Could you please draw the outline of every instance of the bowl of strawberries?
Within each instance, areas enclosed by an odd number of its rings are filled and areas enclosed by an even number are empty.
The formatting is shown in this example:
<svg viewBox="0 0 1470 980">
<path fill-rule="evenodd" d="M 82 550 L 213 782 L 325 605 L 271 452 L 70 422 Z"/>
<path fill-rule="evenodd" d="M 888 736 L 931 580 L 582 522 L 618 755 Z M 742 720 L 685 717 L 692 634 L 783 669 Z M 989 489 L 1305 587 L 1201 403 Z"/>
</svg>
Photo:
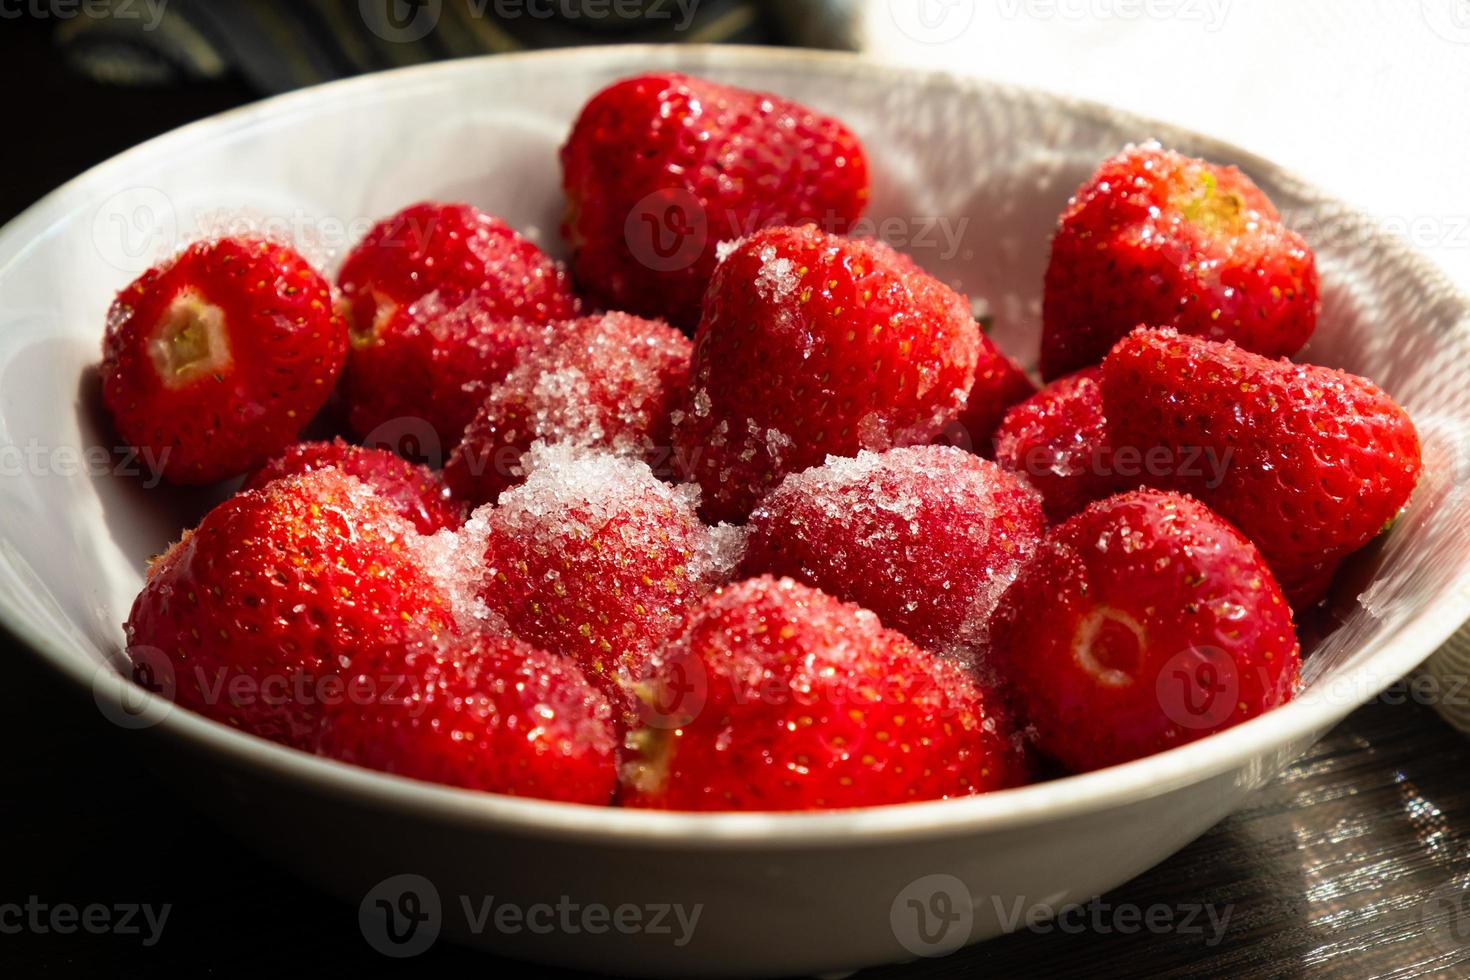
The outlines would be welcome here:
<svg viewBox="0 0 1470 980">
<path fill-rule="evenodd" d="M 366 942 L 392 956 L 415 955 L 442 937 L 525 959 L 635 975 L 820 973 L 942 954 L 1056 914 L 1142 872 L 1206 831 L 1356 706 L 1415 668 L 1470 616 L 1470 514 L 1461 459 L 1470 431 L 1470 304 L 1428 263 L 1354 211 L 1242 149 L 1106 108 L 996 84 L 812 53 L 688 47 L 602 49 L 471 60 L 360 78 L 271 100 L 163 136 L 67 184 L 0 232 L 0 430 L 9 446 L 0 520 L 0 615 L 38 656 L 86 688 L 123 737 L 262 853 L 356 905 Z"/>
</svg>

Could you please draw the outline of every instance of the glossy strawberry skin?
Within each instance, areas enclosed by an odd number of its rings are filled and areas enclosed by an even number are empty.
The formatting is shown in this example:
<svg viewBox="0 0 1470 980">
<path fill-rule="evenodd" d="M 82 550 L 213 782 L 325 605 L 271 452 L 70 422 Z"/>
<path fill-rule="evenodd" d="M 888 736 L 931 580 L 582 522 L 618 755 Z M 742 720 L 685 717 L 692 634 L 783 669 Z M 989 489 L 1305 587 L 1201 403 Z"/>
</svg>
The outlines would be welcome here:
<svg viewBox="0 0 1470 980">
<path fill-rule="evenodd" d="M 692 612 L 680 637 L 656 655 L 640 692 L 652 723 L 628 739 L 636 752 L 624 767 L 623 801 L 626 806 L 658 809 L 799 811 L 869 806 L 972 795 L 1024 782 L 1024 763 L 998 699 L 956 664 L 925 652 L 900 634 L 882 627 L 876 616 L 789 579 L 760 578 L 721 589 Z"/>
<path fill-rule="evenodd" d="M 612 707 L 571 662 L 506 637 L 478 634 L 388 645 L 362 657 L 346 687 L 351 694 L 328 708 L 318 752 L 338 760 L 434 783 L 516 796 L 606 806 L 616 790 L 618 738 Z"/>
<path fill-rule="evenodd" d="M 1327 368 L 1271 360 L 1235 347 L 1165 330 L 1139 330 L 1119 344 L 1104 363 L 1102 380 L 1105 411 L 1114 448 L 1133 447 L 1144 455 L 1161 446 L 1179 465 L 1144 474 L 1150 485 L 1192 493 L 1234 524 L 1259 547 L 1297 608 L 1319 600 L 1329 569 L 1373 539 L 1407 503 L 1422 469 L 1420 442 L 1412 420 L 1387 394 L 1365 379 Z M 1191 457 L 1209 465 L 1184 466 Z"/>
<path fill-rule="evenodd" d="M 522 479 L 521 459 L 533 442 L 565 443 L 643 459 L 666 476 L 670 463 L 670 414 L 687 396 L 692 344 L 666 323 L 611 312 L 547 327 L 549 338 L 526 355 L 509 376 L 489 388 L 486 399 L 446 467 L 444 476 L 458 498 L 474 504 L 492 502 Z"/>
<path fill-rule="evenodd" d="M 506 223 L 467 204 L 423 203 L 405 209 L 376 224 L 347 258 L 337 276 L 353 341 L 343 385 L 352 428 L 360 438 L 397 419 L 423 419 L 432 426 L 446 453 L 456 443 L 483 396 L 483 388 L 509 372 L 527 339 L 524 331 L 504 321 L 542 324 L 575 316 L 580 308 L 565 270 Z"/>
<path fill-rule="evenodd" d="M 986 458 L 994 458 L 996 431 L 1009 410 L 1037 393 L 1037 387 L 1014 360 L 1004 354 L 982 333 L 975 380 L 957 421 L 947 429 L 940 441 L 967 449 Z"/>
<path fill-rule="evenodd" d="M 741 568 L 744 575 L 792 576 L 844 601 L 854 602 L 875 612 L 884 624 L 929 649 L 971 659 L 986 642 L 990 612 L 1044 534 L 1045 522 L 1037 494 L 994 464 L 952 447 L 925 446 L 862 455 L 854 460 L 831 460 L 824 466 L 790 476 L 760 503 L 750 517 L 747 548 Z"/>
<path fill-rule="evenodd" d="M 1041 372 L 1050 380 L 1100 362 L 1113 345 L 1140 324 L 1175 327 L 1182 332 L 1237 344 L 1267 357 L 1293 356 L 1315 330 L 1319 304 L 1319 278 L 1313 252 L 1300 236 L 1286 228 L 1266 195 L 1236 168 L 1215 166 L 1149 144 L 1131 148 L 1104 163 L 1071 201 L 1055 236 L 1045 284 Z"/>
<path fill-rule="evenodd" d="M 626 79 L 597 94 L 585 107 L 560 155 L 569 208 L 562 233 L 573 249 L 578 286 L 600 307 L 665 319 L 684 330 L 692 330 L 699 320 L 702 294 L 715 266 L 717 246 L 763 228 L 817 221 L 833 233 L 842 233 L 862 214 L 869 197 L 868 165 L 859 140 L 839 121 L 777 96 L 751 92 L 677 74 L 655 74 Z"/>
<path fill-rule="evenodd" d="M 1049 520 L 1061 522 L 1090 504 L 1125 488 L 1129 479 L 1118 474 L 1110 449 L 1102 395 L 1100 366 L 1061 378 L 1009 411 L 995 434 L 996 461 L 1022 478 L 1041 493 Z"/>
<path fill-rule="evenodd" d="M 491 615 L 503 621 L 513 634 L 529 643 L 574 659 L 601 688 L 621 701 L 624 682 L 641 674 L 648 654 L 678 628 L 687 608 L 722 580 L 729 562 L 716 554 L 717 541 L 699 520 L 688 497 L 658 481 L 642 462 L 605 456 L 585 456 L 565 446 L 535 457 L 528 481 L 503 496 L 498 506 L 475 513 L 486 524 L 482 597 Z"/>
<path fill-rule="evenodd" d="M 162 476 L 177 484 L 207 484 L 241 473 L 289 444 L 325 403 L 340 373 L 347 346 L 347 329 L 333 310 L 330 286 L 299 254 L 283 244 L 252 238 L 223 238 L 194 243 L 173 259 L 143 274 L 116 297 L 109 314 L 101 368 L 103 397 L 121 439 L 161 460 Z"/>
<path fill-rule="evenodd" d="M 340 676 L 363 650 L 411 635 L 455 632 L 446 596 L 421 568 L 413 547 L 418 534 L 386 504 L 357 480 L 333 469 L 276 481 L 259 490 L 238 494 L 209 513 L 199 526 L 154 563 L 126 624 L 128 651 L 137 664 L 163 658 L 173 675 L 175 702 L 242 731 L 308 750 L 317 736 L 324 705 L 340 694 Z"/>
<path fill-rule="evenodd" d="M 1053 531 L 1003 599 L 992 628 L 997 668 L 1010 679 L 1024 721 L 1034 729 L 1040 750 L 1074 772 L 1091 771 L 1161 752 L 1239 724 L 1291 699 L 1298 678 L 1300 654 L 1289 607 L 1259 552 L 1239 532 L 1199 502 L 1181 495 L 1145 489 L 1095 503 Z"/>
<path fill-rule="evenodd" d="M 249 475 L 242 486 L 242 490 L 260 489 L 274 480 L 334 468 L 358 479 L 386 501 L 403 518 L 411 523 L 420 534 L 432 534 L 442 529 L 459 527 L 466 517 L 463 508 L 449 498 L 448 491 L 439 475 L 426 467 L 412 463 L 385 450 L 355 446 L 336 438 L 329 442 L 303 442 L 292 445 Z"/>
<path fill-rule="evenodd" d="M 881 242 L 837 238 L 807 226 L 767 230 L 752 236 L 730 252 L 715 272 L 696 337 L 690 396 L 674 422 L 675 464 L 682 476 L 700 483 L 708 520 L 739 520 L 785 475 L 821 463 L 829 454 L 841 456 L 931 442 L 957 417 L 973 384 L 981 337 L 966 300 Z"/>
<path fill-rule="evenodd" d="M 446 306 L 434 295 L 396 311 L 375 338 L 353 345 L 342 384 L 350 429 L 366 443 L 416 455 L 440 465 L 458 443 L 494 384 L 504 379 L 528 352 L 546 339 L 549 327 L 539 322 L 502 316 L 502 298 L 486 291 L 470 295 L 456 306 Z"/>
</svg>

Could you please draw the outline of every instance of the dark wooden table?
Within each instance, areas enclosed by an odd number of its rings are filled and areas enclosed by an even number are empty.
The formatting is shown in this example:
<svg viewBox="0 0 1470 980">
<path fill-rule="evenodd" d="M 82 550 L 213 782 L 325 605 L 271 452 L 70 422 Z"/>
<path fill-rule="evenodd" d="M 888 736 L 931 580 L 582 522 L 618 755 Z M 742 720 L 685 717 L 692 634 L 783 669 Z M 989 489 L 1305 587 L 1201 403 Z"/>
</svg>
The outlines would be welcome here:
<svg viewBox="0 0 1470 980">
<path fill-rule="evenodd" d="M 872 978 L 1013 976 L 1088 977 L 1470 977 L 1470 745 L 1422 705 L 1378 702 L 1360 710 L 1240 812 L 1162 866 L 1117 890 L 1062 930 L 1020 933 L 946 959 L 869 972 Z M 445 945 L 407 962 L 379 958 L 362 939 L 353 908 L 319 895 L 226 836 L 190 808 L 188 785 L 166 785 L 122 750 L 89 698 L 58 683 L 25 651 L 5 646 L 6 683 L 0 686 L 1 903 L 170 905 L 158 942 L 145 947 L 140 936 L 0 932 L 0 975 L 11 977 L 218 975 L 356 977 L 381 971 L 487 976 L 512 966 Z M 229 82 L 142 94 L 89 85 L 69 76 L 50 54 L 44 30 L 10 21 L 0 23 L 0 76 L 10 97 L 1 106 L 7 140 L 0 191 L 0 221 L 81 169 L 162 130 L 250 98 L 244 86 Z M 1193 906 L 1207 907 L 1227 925 L 1216 942 L 1209 927 L 1151 933 L 1115 929 L 1160 904 L 1179 922 Z"/>
</svg>

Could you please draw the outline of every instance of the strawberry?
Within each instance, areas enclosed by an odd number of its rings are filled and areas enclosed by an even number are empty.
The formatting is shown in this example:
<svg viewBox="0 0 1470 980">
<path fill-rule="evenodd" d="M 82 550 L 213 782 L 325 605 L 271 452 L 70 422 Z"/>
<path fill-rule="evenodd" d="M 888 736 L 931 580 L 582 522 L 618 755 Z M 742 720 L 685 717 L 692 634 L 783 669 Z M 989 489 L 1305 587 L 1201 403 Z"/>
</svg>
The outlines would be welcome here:
<svg viewBox="0 0 1470 980">
<path fill-rule="evenodd" d="M 550 327 L 526 319 L 504 319 L 498 311 L 502 304 L 496 294 L 474 293 L 455 306 L 446 307 L 435 293 L 393 314 L 373 341 L 353 346 L 342 383 L 349 428 L 369 445 L 392 449 L 439 465 L 460 440 L 494 384 L 501 382 L 528 352 L 545 341 Z"/>
<path fill-rule="evenodd" d="M 1025 721 L 1034 728 L 1040 750 L 1074 772 L 1096 770 L 1166 750 L 1236 725 L 1292 698 L 1301 659 L 1289 606 L 1257 549 L 1231 526 L 1193 498 L 1146 489 L 1095 503 L 1054 530 L 1002 600 L 992 630 L 996 667 L 1010 679 Z"/>
<path fill-rule="evenodd" d="M 995 436 L 996 460 L 1008 470 L 1024 478 L 1041 493 L 1048 518 L 1054 521 L 1063 521 L 1089 504 L 1112 494 L 1129 481 L 1114 471 L 1103 408 L 1100 367 L 1093 367 L 1055 381 L 1039 393 L 1008 411 Z"/>
<path fill-rule="evenodd" d="M 507 224 L 467 204 L 420 203 L 379 222 L 347 257 L 338 278 L 353 344 L 343 385 L 352 429 L 362 438 L 395 419 L 422 418 L 431 425 L 446 451 L 456 443 L 484 395 L 485 388 L 508 373 L 529 338 L 524 328 L 503 322 L 518 319 L 537 325 L 575 316 L 579 308 L 564 270 Z"/>
<path fill-rule="evenodd" d="M 585 107 L 561 153 L 568 210 L 562 233 L 574 250 L 574 268 L 580 286 L 599 306 L 664 319 L 688 331 L 699 321 L 701 296 L 716 264 L 716 246 L 764 228 L 819 220 L 831 232 L 844 233 L 862 212 L 869 198 L 868 168 L 861 144 L 841 122 L 785 99 L 676 74 L 654 74 L 624 80 L 599 93 Z"/>
<path fill-rule="evenodd" d="M 161 657 L 173 672 L 176 703 L 247 732 L 297 747 L 310 747 L 317 735 L 324 703 L 340 693 L 341 674 L 361 651 L 417 633 L 454 632 L 447 597 L 420 567 L 416 532 L 381 498 L 356 479 L 333 468 L 271 482 L 261 489 L 240 493 L 211 511 L 195 529 L 153 563 L 126 625 L 128 651 L 135 663 L 153 668 Z"/>
<path fill-rule="evenodd" d="M 491 502 L 521 479 L 520 459 L 534 442 L 566 443 L 644 459 L 656 468 L 666 467 L 670 453 L 669 413 L 687 394 L 691 349 L 688 339 L 664 323 L 611 312 L 554 326 L 550 340 L 527 355 L 509 376 L 489 390 L 488 396 L 445 469 L 445 477 L 457 496 L 473 503 Z"/>
<path fill-rule="evenodd" d="M 292 442 L 330 396 L 346 355 L 347 335 L 342 320 L 334 314 L 329 284 L 293 249 L 275 242 L 249 238 L 222 238 L 194 243 L 170 261 L 149 270 L 117 295 L 108 316 L 101 369 L 103 398 L 121 439 L 159 459 L 163 477 L 177 484 L 208 484 L 243 472 Z"/>
<path fill-rule="evenodd" d="M 885 624 L 932 650 L 971 659 L 975 650 L 984 647 L 990 612 L 1044 533 L 1045 522 L 1037 494 L 998 466 L 955 448 L 928 446 L 861 454 L 855 459 L 830 458 L 826 465 L 789 476 L 752 512 L 742 574 L 792 575 L 841 600 L 855 602 L 875 612 Z"/>
<path fill-rule="evenodd" d="M 529 473 L 525 483 L 501 496 L 499 507 L 481 509 L 471 521 L 473 531 L 483 524 L 485 537 L 482 599 L 487 609 L 523 641 L 575 659 L 596 683 L 621 698 L 621 682 L 640 673 L 649 652 L 677 629 L 687 607 L 723 580 L 734 561 L 729 534 L 707 530 L 694 513 L 697 498 L 658 481 L 641 461 L 559 447 L 535 449 L 527 458 Z"/>
<path fill-rule="evenodd" d="M 328 707 L 318 752 L 339 760 L 425 781 L 509 795 L 597 805 L 608 805 L 616 788 L 618 739 L 611 707 L 573 663 L 508 638 L 482 634 L 391 644 L 361 657 L 345 687 L 347 694 Z"/>
<path fill-rule="evenodd" d="M 1239 170 L 1185 157 L 1152 143 L 1133 147 L 1105 162 L 1069 203 L 1053 242 L 1044 293 L 1042 371 L 1049 380 L 1099 362 L 1113 345 L 1139 324 L 1175 327 L 1182 332 L 1218 340 L 1233 340 L 1243 348 L 1271 357 L 1294 355 L 1314 333 L 1318 313 L 1319 279 L 1313 252 L 1300 236 L 1288 229 L 1267 196 Z"/>
<path fill-rule="evenodd" d="M 1372 540 L 1407 503 L 1422 469 L 1419 438 L 1412 420 L 1387 394 L 1365 379 L 1327 368 L 1272 360 L 1234 346 L 1163 330 L 1139 329 L 1116 346 L 1103 365 L 1103 398 L 1116 460 L 1126 449 L 1169 465 L 1146 465 L 1144 478 L 1150 485 L 1194 494 L 1233 523 L 1258 546 L 1297 608 L 1319 600 L 1331 567 Z"/>
<path fill-rule="evenodd" d="M 626 806 L 658 809 L 799 811 L 867 806 L 967 796 L 1020 783 L 1023 760 L 998 699 L 958 665 L 924 651 L 897 632 L 883 628 L 874 614 L 788 579 L 759 578 L 723 588 L 692 611 L 681 635 L 654 656 L 640 691 L 650 723 L 627 740 L 636 753 L 624 766 L 623 802 Z"/>
<path fill-rule="evenodd" d="M 275 480 L 333 467 L 359 479 L 423 534 L 432 534 L 441 529 L 459 527 L 465 518 L 462 509 L 449 499 L 447 490 L 437 473 L 384 450 L 350 445 L 338 438 L 330 442 L 302 442 L 289 447 L 246 478 L 242 490 L 258 489 Z"/>
<path fill-rule="evenodd" d="M 1006 356 L 982 332 L 975 380 L 959 417 L 943 434 L 940 440 L 989 458 L 993 456 L 996 429 L 1012 407 L 1036 394 L 1037 387 L 1014 360 Z"/>
<path fill-rule="evenodd" d="M 690 396 L 674 424 L 675 466 L 704 489 L 706 517 L 718 520 L 743 518 L 760 498 L 786 475 L 821 463 L 827 455 L 853 456 L 859 451 L 928 443 L 958 416 L 974 381 L 981 336 L 966 300 L 881 242 L 837 238 L 809 226 L 761 231 L 733 248 L 715 271 L 696 338 Z"/>
</svg>

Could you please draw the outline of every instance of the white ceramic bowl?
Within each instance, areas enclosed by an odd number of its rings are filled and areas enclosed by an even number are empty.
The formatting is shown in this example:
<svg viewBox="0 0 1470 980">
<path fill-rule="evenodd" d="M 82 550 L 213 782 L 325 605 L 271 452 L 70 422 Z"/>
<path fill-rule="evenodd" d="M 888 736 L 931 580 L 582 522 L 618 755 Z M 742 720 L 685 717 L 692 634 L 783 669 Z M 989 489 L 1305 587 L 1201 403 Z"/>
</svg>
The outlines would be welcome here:
<svg viewBox="0 0 1470 980">
<path fill-rule="evenodd" d="M 634 974 L 768 974 L 834 971 L 940 953 L 1002 932 L 1012 910 L 1082 901 L 1143 871 L 1200 835 L 1352 709 L 1419 664 L 1470 615 L 1470 527 L 1462 453 L 1470 427 L 1470 305 L 1430 265 L 1348 209 L 1245 151 L 1098 106 L 951 76 L 881 67 L 856 58 L 785 51 L 669 47 L 584 50 L 462 61 L 356 79 L 278 98 L 187 127 L 128 152 L 58 190 L 0 232 L 0 519 L 0 610 L 7 625 L 59 672 L 93 689 L 98 705 L 149 760 L 169 767 L 215 812 L 277 862 L 361 905 L 365 936 L 388 950 L 410 953 L 435 933 L 528 959 Z M 578 807 L 477 794 L 371 773 L 268 744 L 144 695 L 116 673 L 123 621 L 147 559 L 196 519 L 207 500 L 155 489 L 75 459 L 79 448 L 111 445 L 90 375 L 111 294 L 157 257 L 199 231 L 249 227 L 290 232 L 326 264 L 374 219 L 418 198 L 466 199 L 554 242 L 561 202 L 555 153 L 581 103 L 613 79 L 651 69 L 677 69 L 786 94 L 845 118 L 867 142 L 877 174 L 872 214 L 928 268 L 990 302 L 1006 349 L 1032 357 L 1049 231 L 1069 194 L 1099 161 L 1128 142 L 1149 137 L 1247 170 L 1317 246 L 1326 287 L 1323 325 L 1307 356 L 1373 377 L 1409 407 L 1426 438 L 1427 473 L 1408 515 L 1356 569 L 1338 599 L 1347 618 L 1311 655 L 1300 700 L 1224 734 L 1119 768 L 972 799 L 816 815 L 679 815 Z M 655 931 L 474 931 L 461 904 L 491 894 L 500 903 L 702 907 L 690 941 Z M 442 910 L 395 948 L 382 907 L 409 909 L 394 892 L 407 882 Z"/>
</svg>

